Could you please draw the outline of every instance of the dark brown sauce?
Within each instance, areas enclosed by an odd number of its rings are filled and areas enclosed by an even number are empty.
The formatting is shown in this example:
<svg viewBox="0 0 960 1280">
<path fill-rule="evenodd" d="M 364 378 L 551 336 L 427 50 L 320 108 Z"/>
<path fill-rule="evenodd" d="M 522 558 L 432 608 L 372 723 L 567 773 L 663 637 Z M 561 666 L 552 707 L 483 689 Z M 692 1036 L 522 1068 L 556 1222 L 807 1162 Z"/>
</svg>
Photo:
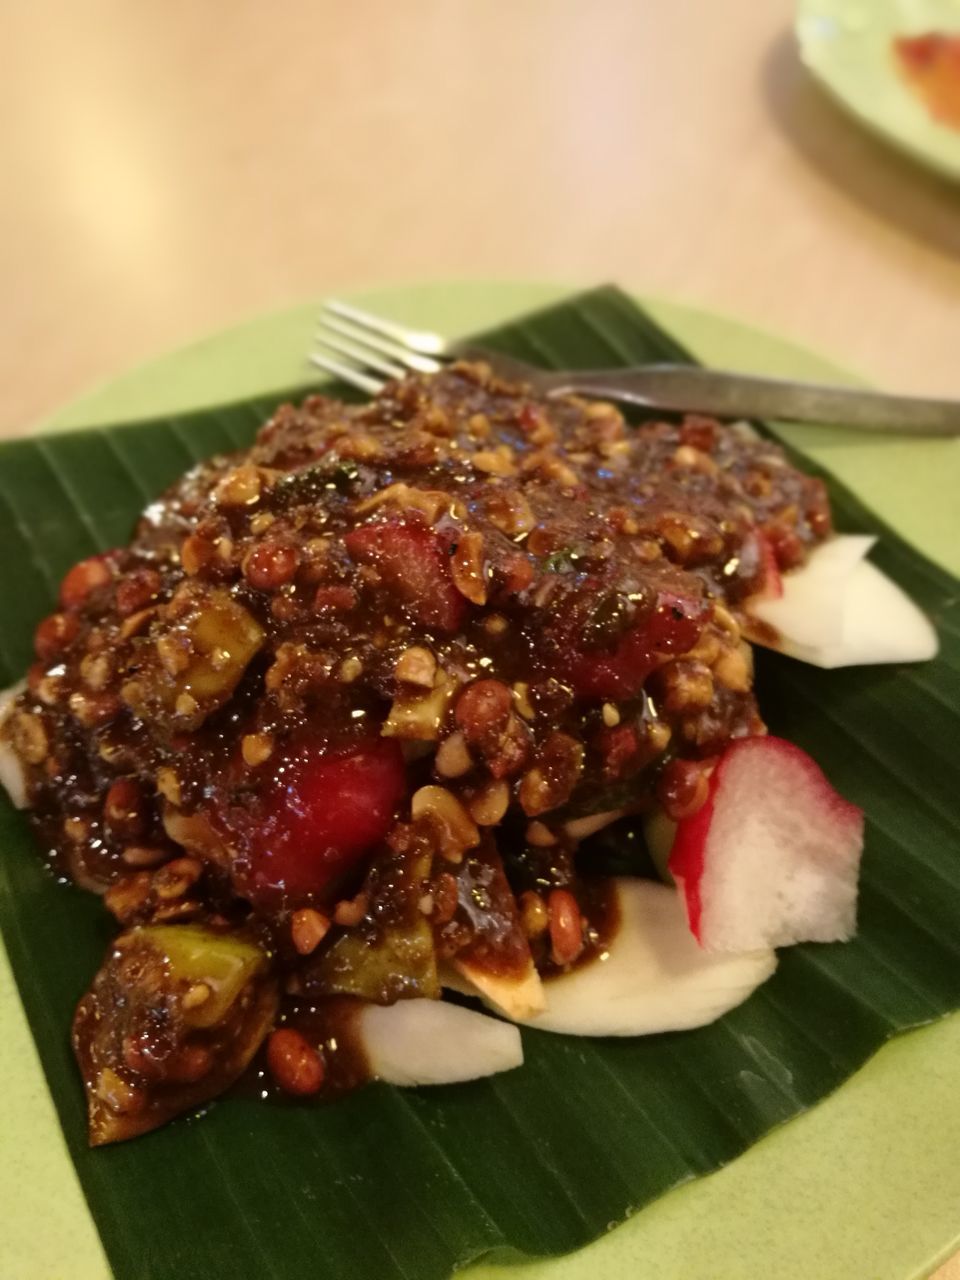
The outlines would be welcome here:
<svg viewBox="0 0 960 1280">
<path fill-rule="evenodd" d="M 576 895 L 582 916 L 587 922 L 585 930 L 585 945 L 577 959 L 570 964 L 562 967 L 556 965 L 547 957 L 538 967 L 543 981 L 554 980 L 572 971 L 585 967 L 601 957 L 613 942 L 621 924 L 621 915 L 613 880 L 605 878 L 583 879 L 576 885 Z"/>
<path fill-rule="evenodd" d="M 195 923 L 256 930 L 270 956 L 270 980 L 300 994 L 285 1001 L 279 1024 L 296 1030 L 324 1057 L 326 1098 L 370 1078 L 356 1032 L 356 996 L 377 1002 L 439 994 L 436 962 L 465 957 L 500 975 L 556 971 L 549 950 L 587 964 L 616 933 L 616 902 L 602 879 L 580 875 L 564 824 L 570 812 L 649 804 L 667 770 L 717 755 L 731 739 L 763 731 L 737 629 L 727 616 L 764 585 L 769 554 L 786 570 L 831 530 L 824 485 L 790 467 L 777 447 L 696 416 L 630 428 L 616 408 L 571 398 L 539 403 L 480 366 L 455 366 L 434 377 L 408 377 L 363 407 L 311 396 L 302 407 L 282 406 L 246 452 L 201 463 L 147 509 L 129 546 L 80 562 L 63 579 L 59 610 L 37 628 L 35 662 L 3 733 L 23 767 L 35 823 L 57 872 L 101 891 L 119 925 Z M 264 1058 L 248 1087 L 271 1097 Z"/>
<path fill-rule="evenodd" d="M 296 1029 L 322 1057 L 325 1071 L 323 1086 L 317 1094 L 305 1100 L 310 1103 L 331 1101 L 369 1082 L 373 1077 L 360 1037 L 358 1019 L 365 1002 L 349 997 L 335 997 L 309 1002 L 286 996 L 282 1001 L 276 1026 Z M 262 1048 L 244 1074 L 229 1091 L 232 1095 L 290 1104 L 305 1101 L 293 1098 L 278 1087 L 267 1068 L 265 1048 Z"/>
</svg>

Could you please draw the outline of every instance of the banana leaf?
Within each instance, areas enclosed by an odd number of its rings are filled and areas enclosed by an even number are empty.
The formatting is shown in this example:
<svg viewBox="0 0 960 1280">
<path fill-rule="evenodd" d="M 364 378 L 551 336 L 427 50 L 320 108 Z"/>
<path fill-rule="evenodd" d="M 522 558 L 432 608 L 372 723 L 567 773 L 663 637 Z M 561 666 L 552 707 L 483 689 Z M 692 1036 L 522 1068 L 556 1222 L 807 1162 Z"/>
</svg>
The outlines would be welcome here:
<svg viewBox="0 0 960 1280">
<path fill-rule="evenodd" d="M 375 1084 L 330 1106 L 279 1106 L 237 1096 L 136 1142 L 96 1151 L 87 1149 L 82 1089 L 69 1047 L 70 1014 L 101 958 L 111 932 L 105 911 L 92 896 L 53 881 L 40 864 L 25 819 L 0 800 L 0 926 L 73 1161 L 117 1280 L 240 1280 L 307 1275 L 345 1280 L 443 1280 L 473 1258 L 554 1255 L 580 1247 L 673 1186 L 716 1169 L 839 1086 L 890 1036 L 960 1007 L 960 777 L 957 747 L 960 704 L 960 597 L 955 580 L 919 555 L 828 476 L 838 528 L 881 535 L 874 559 L 934 617 L 943 643 L 940 658 L 920 667 L 818 671 L 771 654 L 758 655 L 758 697 L 772 730 L 799 743 L 820 762 L 837 787 L 869 814 L 858 939 L 846 945 L 796 947 L 783 953 L 777 975 L 740 1008 L 709 1028 L 630 1041 L 586 1041 L 524 1031 L 526 1062 L 521 1071 L 453 1088 L 407 1091 Z M 246 444 L 273 405 L 254 400 L 163 420 L 21 441 L 0 446 L 0 687 L 18 678 L 30 660 L 32 627 L 52 605 L 59 576 L 75 559 L 126 540 L 138 511 L 194 460 Z M 613 365 L 689 357 L 622 294 L 607 287 L 519 321 L 483 339 L 508 353 L 552 367 Z"/>
</svg>

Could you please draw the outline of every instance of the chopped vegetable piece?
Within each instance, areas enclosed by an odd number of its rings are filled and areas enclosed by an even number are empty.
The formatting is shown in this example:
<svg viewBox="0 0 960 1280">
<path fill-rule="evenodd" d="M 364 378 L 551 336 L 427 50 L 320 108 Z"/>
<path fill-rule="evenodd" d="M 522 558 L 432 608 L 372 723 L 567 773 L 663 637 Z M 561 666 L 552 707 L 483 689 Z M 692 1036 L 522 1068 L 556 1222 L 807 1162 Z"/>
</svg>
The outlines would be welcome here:
<svg viewBox="0 0 960 1280">
<path fill-rule="evenodd" d="M 260 947 L 242 937 L 188 925 L 137 928 L 119 936 L 75 1015 L 72 1039 L 87 1091 L 90 1143 L 96 1146 L 140 1135 L 218 1095 L 242 1073 L 268 1032 L 277 1008 L 276 982 L 268 973 L 268 957 Z"/>
<path fill-rule="evenodd" d="M 405 779 L 403 756 L 397 741 L 376 739 L 338 750 L 328 750 L 319 745 L 307 744 L 294 757 L 283 760 L 275 770 L 275 779 L 265 795 L 261 822 L 254 836 L 249 890 L 254 899 L 266 891 L 279 890 L 291 901 L 325 893 L 388 833 L 404 793 Z"/>
</svg>

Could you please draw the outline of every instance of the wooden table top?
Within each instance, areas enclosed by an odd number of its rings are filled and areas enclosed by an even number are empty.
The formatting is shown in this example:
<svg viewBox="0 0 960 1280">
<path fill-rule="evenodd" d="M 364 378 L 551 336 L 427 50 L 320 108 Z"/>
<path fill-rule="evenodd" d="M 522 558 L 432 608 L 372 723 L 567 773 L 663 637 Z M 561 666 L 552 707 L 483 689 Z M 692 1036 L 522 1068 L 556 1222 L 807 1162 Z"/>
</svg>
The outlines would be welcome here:
<svg viewBox="0 0 960 1280">
<path fill-rule="evenodd" d="M 150 356 L 265 309 L 351 287 L 431 278 L 516 277 L 591 283 L 606 279 L 729 312 L 820 348 L 890 389 L 960 395 L 960 192 L 864 134 L 810 82 L 793 49 L 791 0 L 727 0 L 723 3 L 527 0 L 507 6 L 483 0 L 418 0 L 418 4 L 234 0 L 133 5 L 122 0 L 34 0 L 0 9 L 0 46 L 8 53 L 0 86 L 0 171 L 4 176 L 0 244 L 0 438 L 22 432 L 74 394 Z M 957 1260 L 938 1272 L 938 1280 L 960 1279 Z"/>
</svg>

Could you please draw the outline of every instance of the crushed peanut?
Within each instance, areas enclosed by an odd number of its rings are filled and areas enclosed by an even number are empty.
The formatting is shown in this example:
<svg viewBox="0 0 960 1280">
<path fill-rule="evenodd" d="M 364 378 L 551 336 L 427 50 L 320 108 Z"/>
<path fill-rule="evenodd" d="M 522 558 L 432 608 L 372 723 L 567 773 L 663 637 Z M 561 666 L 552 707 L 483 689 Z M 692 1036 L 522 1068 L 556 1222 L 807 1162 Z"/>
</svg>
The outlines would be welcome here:
<svg viewBox="0 0 960 1280">
<path fill-rule="evenodd" d="M 428 688 L 433 687 L 437 669 L 436 658 L 430 650 L 422 646 L 411 646 L 402 653 L 395 664 L 394 671 L 396 678 L 402 682 Z"/>
<path fill-rule="evenodd" d="M 270 758 L 274 750 L 274 740 L 270 734 L 262 733 L 244 735 L 241 744 L 241 750 L 244 762 L 250 767 L 255 767 L 263 763 Z"/>
<path fill-rule="evenodd" d="M 434 758 L 434 764 L 436 771 L 441 777 L 450 778 L 460 777 L 473 767 L 473 762 L 462 731 L 457 730 L 441 742 Z"/>
</svg>

